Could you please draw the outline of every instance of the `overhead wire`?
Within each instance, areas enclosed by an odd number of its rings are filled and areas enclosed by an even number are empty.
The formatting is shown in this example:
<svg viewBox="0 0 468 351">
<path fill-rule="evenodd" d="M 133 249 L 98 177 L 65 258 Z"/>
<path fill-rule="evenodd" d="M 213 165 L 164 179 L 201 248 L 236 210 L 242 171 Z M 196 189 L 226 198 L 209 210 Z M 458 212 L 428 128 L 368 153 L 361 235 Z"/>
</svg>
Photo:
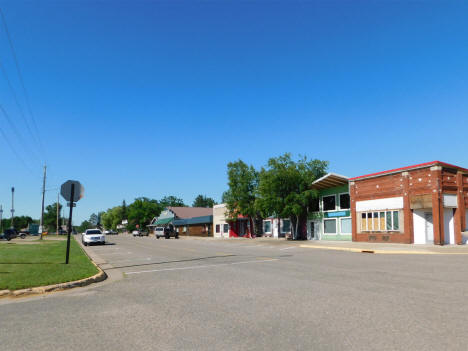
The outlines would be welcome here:
<svg viewBox="0 0 468 351">
<path fill-rule="evenodd" d="M 15 90 L 9 78 L 4 66 L 0 60 L 0 68 L 9 88 L 14 99 L 23 121 L 25 124 L 29 134 L 34 142 L 39 146 L 39 142 L 36 137 L 32 131 L 27 119 L 24 113 L 24 111 L 19 101 Z"/>
<path fill-rule="evenodd" d="M 19 64 L 16 53 L 10 33 L 8 28 L 4 14 L 2 9 L 0 7 L 0 15 L 5 32 L 8 39 L 9 44 L 15 64 L 16 69 L 19 79 L 23 92 L 28 111 L 39 142 L 39 146 L 45 157 L 45 151 L 44 146 L 41 139 L 39 130 L 36 123 L 34 114 L 30 104 L 29 97 L 24 81 Z"/>
<path fill-rule="evenodd" d="M 4 108 L 2 104 L 0 104 L 0 110 L 10 126 L 20 143 L 20 144 L 24 146 L 26 151 L 26 145 L 28 145 L 24 139 L 23 136 L 16 127 L 16 126 L 11 118 Z M 32 152 L 33 156 L 37 156 L 32 148 L 29 150 Z M 33 158 L 36 159 L 36 157 Z"/>
<path fill-rule="evenodd" d="M 14 147 L 9 138 L 6 132 L 0 126 L 0 135 L 1 133 L 3 137 L 9 147 L 13 153 L 17 158 L 23 165 L 31 174 L 31 175 L 35 176 L 33 171 L 32 170 L 24 160 Z"/>
</svg>

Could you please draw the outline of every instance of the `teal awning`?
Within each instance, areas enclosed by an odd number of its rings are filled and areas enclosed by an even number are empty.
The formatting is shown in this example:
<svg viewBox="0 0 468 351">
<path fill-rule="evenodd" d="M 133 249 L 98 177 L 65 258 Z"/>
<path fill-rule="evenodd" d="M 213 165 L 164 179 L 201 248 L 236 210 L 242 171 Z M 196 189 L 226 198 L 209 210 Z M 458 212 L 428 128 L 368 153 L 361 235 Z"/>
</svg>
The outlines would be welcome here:
<svg viewBox="0 0 468 351">
<path fill-rule="evenodd" d="M 153 225 L 164 225 L 169 223 L 173 221 L 174 218 L 173 217 L 169 217 L 169 218 L 158 219 Z"/>
</svg>

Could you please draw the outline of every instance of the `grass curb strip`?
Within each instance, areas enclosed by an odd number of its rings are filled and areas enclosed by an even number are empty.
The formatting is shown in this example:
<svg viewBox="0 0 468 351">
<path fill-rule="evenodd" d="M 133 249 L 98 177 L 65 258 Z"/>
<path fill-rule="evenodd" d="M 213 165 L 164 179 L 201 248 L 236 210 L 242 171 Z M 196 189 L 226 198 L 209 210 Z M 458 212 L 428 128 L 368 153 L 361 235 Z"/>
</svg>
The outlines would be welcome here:
<svg viewBox="0 0 468 351">
<path fill-rule="evenodd" d="M 79 246 L 85 254 L 90 260 L 93 265 L 97 268 L 99 272 L 92 276 L 85 278 L 79 280 L 61 283 L 54 284 L 45 286 L 41 286 L 16 290 L 0 290 L 0 298 L 13 297 L 22 297 L 32 295 L 43 294 L 51 292 L 60 291 L 66 290 L 78 287 L 83 287 L 91 284 L 96 283 L 103 281 L 107 279 L 107 275 L 92 259 L 85 250 L 82 249 L 80 244 Z"/>
</svg>

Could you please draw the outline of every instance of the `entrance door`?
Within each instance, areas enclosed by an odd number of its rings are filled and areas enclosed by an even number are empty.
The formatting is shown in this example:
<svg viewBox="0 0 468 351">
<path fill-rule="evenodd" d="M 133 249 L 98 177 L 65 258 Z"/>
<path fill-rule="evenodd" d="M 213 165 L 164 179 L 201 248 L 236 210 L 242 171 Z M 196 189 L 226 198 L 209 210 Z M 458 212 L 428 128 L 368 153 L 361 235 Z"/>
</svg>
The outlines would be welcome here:
<svg viewBox="0 0 468 351">
<path fill-rule="evenodd" d="M 307 239 L 310 240 L 320 240 L 320 222 L 316 221 L 309 221 L 307 233 Z"/>
<path fill-rule="evenodd" d="M 432 243 L 434 242 L 433 223 L 433 217 L 432 212 L 426 212 L 424 213 L 425 221 L 425 235 L 426 243 Z"/>
</svg>

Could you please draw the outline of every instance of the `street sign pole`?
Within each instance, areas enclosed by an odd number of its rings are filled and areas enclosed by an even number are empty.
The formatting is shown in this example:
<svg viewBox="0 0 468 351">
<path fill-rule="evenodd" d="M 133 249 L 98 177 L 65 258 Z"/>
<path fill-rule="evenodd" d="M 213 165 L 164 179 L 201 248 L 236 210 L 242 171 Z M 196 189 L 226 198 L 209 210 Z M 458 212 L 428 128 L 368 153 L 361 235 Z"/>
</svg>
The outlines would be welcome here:
<svg viewBox="0 0 468 351">
<path fill-rule="evenodd" d="M 68 226 L 67 244 L 66 257 L 66 264 L 70 263 L 69 262 L 70 241 L 71 237 L 72 227 L 72 223 L 73 203 L 74 205 L 73 201 L 75 193 L 75 185 L 73 182 L 71 185 L 71 193 L 70 200 L 71 198 L 70 205 L 69 219 Z"/>
</svg>

